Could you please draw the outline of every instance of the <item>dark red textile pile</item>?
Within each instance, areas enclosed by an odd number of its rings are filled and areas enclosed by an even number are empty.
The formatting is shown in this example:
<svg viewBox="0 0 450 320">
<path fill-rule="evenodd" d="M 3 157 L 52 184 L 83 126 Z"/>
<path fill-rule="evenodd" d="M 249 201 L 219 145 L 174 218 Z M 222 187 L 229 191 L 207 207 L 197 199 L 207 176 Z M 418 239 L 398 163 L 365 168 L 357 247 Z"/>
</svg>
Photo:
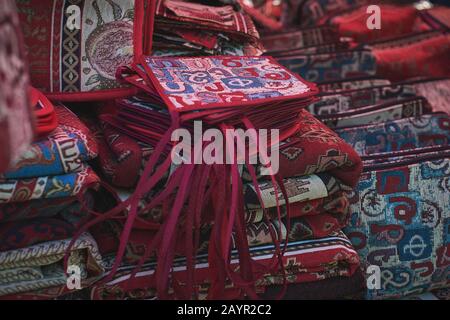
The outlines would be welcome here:
<svg viewBox="0 0 450 320">
<path fill-rule="evenodd" d="M 399 298 L 423 293 L 444 296 L 448 287 L 450 202 L 449 185 L 450 9 L 439 6 L 398 5 L 396 1 L 312 0 L 261 1 L 221 0 L 126 0 L 98 1 L 32 0 L 0 3 L 0 45 L 0 80 L 0 140 L 6 147 L 0 153 L 0 299 L 363 299 Z M 364 278 L 373 269 L 380 283 L 375 288 Z M 24 39 L 12 32 L 21 29 Z M 379 23 L 382 29 L 367 27 Z"/>
</svg>

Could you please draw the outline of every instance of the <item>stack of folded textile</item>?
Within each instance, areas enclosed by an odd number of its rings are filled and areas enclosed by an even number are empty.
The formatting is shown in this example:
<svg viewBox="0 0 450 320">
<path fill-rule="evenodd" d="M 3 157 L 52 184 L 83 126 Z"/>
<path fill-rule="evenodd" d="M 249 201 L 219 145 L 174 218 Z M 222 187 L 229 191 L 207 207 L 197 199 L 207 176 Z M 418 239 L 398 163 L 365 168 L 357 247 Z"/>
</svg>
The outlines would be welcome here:
<svg viewBox="0 0 450 320">
<path fill-rule="evenodd" d="M 303 28 L 263 36 L 262 41 L 271 54 L 282 64 L 294 71 L 304 75 L 305 79 L 320 83 L 361 77 L 376 76 L 395 81 L 399 81 L 409 78 L 422 76 L 427 77 L 446 77 L 450 72 L 450 52 L 447 44 L 450 40 L 450 36 L 447 31 L 450 24 L 449 16 L 450 8 L 438 7 L 428 10 L 420 11 L 411 6 L 380 5 L 382 29 L 373 29 L 366 27 L 370 15 L 367 11 L 367 6 L 354 4 L 350 1 L 345 5 L 333 6 L 330 1 L 306 1 L 302 8 L 302 13 L 298 20 L 303 22 Z M 310 15 L 309 10 L 318 10 L 316 14 Z M 311 21 L 314 16 L 317 20 L 314 25 Z M 318 17 L 318 12 L 322 17 Z"/>
<path fill-rule="evenodd" d="M 46 105 L 50 102 L 42 96 L 37 99 L 37 105 L 43 105 L 45 117 L 38 117 L 38 128 L 43 128 L 41 132 L 46 132 L 52 125 L 53 119 L 57 119 L 57 127 L 45 137 L 42 136 L 23 153 L 9 171 L 0 176 L 0 298 L 17 299 L 22 297 L 33 298 L 56 296 L 68 290 L 66 273 L 62 261 L 71 240 L 80 224 L 85 220 L 87 211 L 93 208 L 95 200 L 94 191 L 99 187 L 99 179 L 87 163 L 97 155 L 97 146 L 89 131 L 71 111 L 62 105 Z M 102 261 L 95 240 L 86 232 L 78 239 L 70 251 L 68 263 L 78 268 L 82 286 L 86 286 L 94 279 L 103 273 Z"/>
<path fill-rule="evenodd" d="M 366 267 L 375 266 L 380 267 L 380 286 L 367 291 L 367 298 L 395 298 L 422 293 L 435 289 L 448 287 L 449 249 L 448 234 L 449 206 L 448 187 L 450 147 L 450 117 L 448 113 L 431 111 L 446 109 L 442 102 L 442 98 L 429 101 L 417 95 L 417 88 L 428 88 L 427 96 L 434 97 L 438 95 L 439 86 L 430 86 L 429 83 L 448 83 L 448 80 L 423 80 L 404 84 L 393 84 L 355 89 L 329 90 L 323 86 L 320 101 L 310 105 L 309 109 L 334 129 L 337 134 L 351 145 L 362 158 L 364 167 L 362 177 L 355 192 L 350 193 L 350 225 L 344 230 L 357 250 Z"/>
<path fill-rule="evenodd" d="M 263 42 L 266 47 L 271 48 L 270 53 L 283 65 L 293 71 L 304 75 L 305 79 L 319 83 L 360 78 L 365 77 L 373 76 L 377 73 L 375 56 L 369 48 L 353 48 L 352 43 L 348 39 L 342 38 L 335 31 L 328 27 L 317 27 L 308 29 L 300 29 L 288 32 L 268 35 L 262 38 Z M 279 46 L 283 42 L 287 42 L 287 46 Z M 289 37 L 290 41 L 286 41 Z"/>
<path fill-rule="evenodd" d="M 322 131 L 323 136 L 317 138 L 311 129 L 316 129 L 317 135 L 323 127 L 316 121 L 311 124 L 305 121 L 305 128 L 296 134 L 294 145 L 283 150 L 282 163 L 286 171 L 292 170 L 303 176 L 283 180 L 289 195 L 291 215 L 290 226 L 284 218 L 281 226 L 276 219 L 275 199 L 269 195 L 273 189 L 269 183 L 261 182 L 260 186 L 271 222 L 264 222 L 263 211 L 255 201 L 254 188 L 249 184 L 246 194 L 246 206 L 248 210 L 245 217 L 247 225 L 247 237 L 253 258 L 264 261 L 264 256 L 273 251 L 274 247 L 270 232 L 271 227 L 274 231 L 282 230 L 276 236 L 280 239 L 289 238 L 289 247 L 285 257 L 289 283 L 331 281 L 336 277 L 351 290 L 353 284 L 357 283 L 358 293 L 364 285 L 362 278 L 354 273 L 359 273 L 357 256 L 344 235 L 338 231 L 347 224 L 348 216 L 348 201 L 341 191 L 351 189 L 330 174 L 321 170 L 339 171 L 332 168 L 337 164 L 331 164 L 334 160 L 342 163 L 344 171 L 348 148 L 331 133 L 327 138 L 327 130 Z M 124 264 L 112 280 L 103 286 L 95 287 L 93 296 L 97 298 L 109 299 L 127 296 L 133 297 L 138 292 L 148 291 L 148 298 L 156 296 L 154 278 L 145 279 L 149 272 L 153 275 L 156 263 L 150 261 L 144 264 L 134 280 L 130 280 L 130 276 L 135 266 L 132 261 Z M 204 285 L 199 291 L 200 297 L 205 296 L 210 285 L 207 272 L 201 265 L 202 260 L 207 258 L 206 252 L 211 228 L 204 226 L 202 230 L 203 237 L 199 249 L 198 264 L 196 274 L 197 281 L 204 281 Z M 303 160 L 313 161 L 320 158 L 320 153 L 307 155 L 301 151 L 309 142 L 333 148 L 327 160 L 315 168 L 305 169 L 302 165 Z M 258 283 L 259 291 L 271 290 L 276 292 L 282 285 L 283 278 L 281 274 L 273 275 L 268 274 Z M 358 161 L 348 172 L 352 177 L 347 177 L 346 182 L 354 183 L 358 176 Z M 239 298 L 241 293 L 229 284 L 225 298 Z M 180 253 L 180 258 L 176 260 L 181 267 L 181 271 L 185 270 L 185 261 Z M 146 250 L 138 250 L 129 254 L 134 258 Z M 115 257 L 113 253 L 107 263 L 111 265 Z M 145 224 L 136 223 L 136 228 L 145 228 Z M 182 279 L 187 276 L 181 272 L 176 277 Z M 342 297 L 339 292 L 329 297 L 337 298 Z M 286 213 L 286 206 L 281 208 L 283 217 Z M 355 277 L 354 282 L 346 281 L 348 277 Z M 130 246 L 135 250 L 139 247 L 134 243 Z M 354 157 L 354 153 L 349 152 L 349 158 Z M 136 235 L 140 231 L 134 231 L 132 235 Z M 142 247 L 146 242 L 138 244 Z M 343 154 L 338 154 L 340 148 Z M 349 165 L 353 160 L 347 160 Z M 287 234 L 288 226 L 291 230 Z M 156 219 L 152 213 L 151 218 Z M 181 238 L 178 243 L 183 243 Z"/>
<path fill-rule="evenodd" d="M 176 0 L 157 0 L 156 5 L 156 14 L 154 30 L 152 55 L 157 56 L 192 56 L 215 55 L 260 55 L 262 51 L 258 32 L 250 16 L 236 6 L 224 5 L 219 1 L 209 1 L 208 5 L 192 2 Z"/>
<path fill-rule="evenodd" d="M 226 212 L 213 216 L 225 208 L 212 195 L 223 193 L 227 189 L 225 176 L 214 183 L 209 176 L 203 185 L 205 196 L 196 210 L 201 220 L 186 231 L 182 223 L 195 213 L 188 200 L 174 236 L 167 232 L 167 221 L 174 212 L 165 212 L 164 203 L 155 207 L 155 199 L 171 191 L 180 171 L 189 165 L 182 165 L 172 170 L 169 176 L 159 171 L 168 161 L 159 159 L 158 175 L 165 177 L 158 190 L 153 189 L 150 196 L 141 196 L 151 188 L 142 191 L 139 199 L 133 194 L 123 203 L 134 205 L 132 201 L 138 199 L 142 209 L 134 222 L 124 257 L 117 257 L 117 247 L 105 254 L 109 271 L 114 270 L 114 277 L 108 277 L 94 288 L 92 295 L 97 298 L 135 297 L 140 292 L 147 298 L 163 296 L 157 290 L 161 275 L 158 266 L 163 255 L 158 251 L 156 260 L 151 259 L 151 245 L 163 235 L 173 238 L 176 272 L 171 275 L 167 297 L 191 297 L 188 285 L 191 272 L 195 268 L 195 297 L 214 297 L 241 298 L 254 292 L 283 290 L 283 269 L 289 283 L 324 281 L 337 277 L 358 283 L 356 293 L 364 286 L 359 269 L 358 257 L 341 230 L 348 222 L 348 198 L 344 195 L 357 184 L 361 169 L 360 157 L 344 141 L 304 109 L 312 100 L 315 88 L 267 57 L 153 58 L 148 57 L 135 67 L 136 74 L 128 74 L 124 79 L 144 90 L 137 96 L 117 101 L 117 113 L 101 115 L 103 131 L 112 152 L 100 153 L 100 163 L 117 163 L 114 158 L 126 162 L 132 158 L 123 143 L 135 139 L 135 146 L 150 146 L 146 160 L 152 162 L 157 148 L 167 158 L 170 151 L 166 141 L 174 120 L 173 112 L 179 114 L 181 126 L 191 131 L 195 125 L 192 120 L 201 120 L 205 127 L 240 126 L 244 117 L 255 128 L 280 128 L 282 141 L 280 147 L 279 169 L 276 180 L 261 175 L 263 168 L 261 163 L 255 168 L 247 163 L 239 179 L 243 197 L 238 201 L 236 218 L 245 224 L 246 243 L 252 262 L 250 278 L 255 280 L 254 290 L 244 291 L 238 281 L 218 279 L 215 270 L 221 263 L 214 259 L 217 236 L 224 242 L 229 241 L 232 251 L 226 263 L 234 267 L 243 261 L 235 259 L 242 254 L 242 235 L 236 225 L 228 238 L 218 229 L 222 215 L 228 217 Z M 277 254 L 287 238 L 289 242 L 284 257 L 282 271 L 276 266 Z M 212 170 L 217 175 L 222 174 L 215 167 L 228 165 L 197 165 L 196 169 Z M 154 180 L 146 167 L 138 184 L 138 191 L 143 181 Z M 196 254 L 190 253 L 186 246 L 195 239 Z M 124 233 L 119 226 L 116 236 L 124 243 Z M 135 161 L 134 172 L 142 173 L 140 161 Z M 137 247 L 147 260 L 136 258 Z M 118 174 L 110 174 L 118 185 Z M 103 166 L 105 174 L 112 166 Z M 222 280 L 225 289 L 219 289 Z M 130 211 L 127 224 L 132 220 Z M 217 184 L 224 185 L 215 191 Z"/>
<path fill-rule="evenodd" d="M 19 156 L 0 156 L 0 171 L 12 162 L 8 172 L 0 172 L 0 299 L 222 299 L 271 298 L 302 299 L 437 297 L 448 297 L 450 262 L 450 178 L 450 119 L 448 101 L 450 94 L 450 10 L 440 7 L 420 11 L 412 6 L 381 5 L 382 30 L 367 28 L 367 0 L 286 0 L 282 7 L 290 9 L 280 16 L 259 3 L 239 0 L 196 1 L 166 0 L 65 1 L 61 0 L 17 1 L 29 57 L 32 84 L 47 94 L 32 88 L 28 98 L 26 77 L 0 87 L 0 92 L 15 93 L 0 101 L 0 110 L 17 102 L 16 112 L 7 113 L 7 133 L 11 136 L 15 119 L 28 120 L 17 139 Z M 101 101 L 95 111 L 89 110 L 79 118 L 67 108 L 49 101 Z M 36 141 L 26 149 L 31 133 L 25 100 L 30 100 L 36 119 Z M 69 17 L 77 5 L 81 18 L 71 29 Z M 119 201 L 104 182 L 119 188 Z M 264 29 L 261 39 L 252 19 Z M 8 137 L 7 151 L 13 151 L 13 140 Z M 102 183 L 109 192 L 100 193 Z M 0 45 L 0 57 L 6 56 Z"/>
<path fill-rule="evenodd" d="M 360 255 L 364 269 L 374 276 L 369 278 L 366 297 L 372 299 L 400 298 L 449 288 L 450 246 L 448 234 L 450 205 L 449 198 L 450 121 L 448 101 L 450 86 L 449 36 L 447 31 L 450 24 L 448 8 L 438 7 L 420 11 L 411 6 L 398 7 L 381 5 L 382 30 L 369 30 L 366 26 L 368 16 L 367 5 L 358 6 L 346 0 L 338 7 L 333 7 L 330 1 L 305 1 L 301 8 L 304 28 L 290 32 L 294 40 L 289 43 L 294 51 L 303 50 L 310 52 L 321 49 L 327 42 L 331 47 L 338 38 L 351 37 L 350 49 L 368 47 L 376 61 L 376 73 L 356 79 L 333 78 L 320 75 L 342 74 L 342 64 L 308 64 L 308 72 L 319 80 L 320 98 L 308 107 L 309 111 L 329 126 L 355 149 L 363 160 L 363 174 L 355 191 L 347 193 L 350 204 L 350 224 L 344 230 Z M 289 60 L 289 48 L 284 52 L 280 46 L 277 50 L 280 61 L 287 61 L 294 70 L 300 67 Z M 275 43 L 290 33 L 267 35 L 266 43 Z M 313 29 L 317 30 L 312 41 L 310 34 Z M 337 50 L 334 54 L 341 55 L 342 51 Z M 354 71 L 360 67 L 344 69 Z M 390 32 L 384 32 L 384 28 L 389 28 Z"/>
</svg>

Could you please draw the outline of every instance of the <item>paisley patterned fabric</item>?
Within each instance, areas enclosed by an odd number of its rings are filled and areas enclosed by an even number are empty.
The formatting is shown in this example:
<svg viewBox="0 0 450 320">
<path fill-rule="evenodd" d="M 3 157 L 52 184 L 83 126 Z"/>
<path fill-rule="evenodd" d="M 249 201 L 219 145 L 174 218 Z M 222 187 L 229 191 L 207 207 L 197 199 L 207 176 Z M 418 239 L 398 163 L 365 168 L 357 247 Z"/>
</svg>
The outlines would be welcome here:
<svg viewBox="0 0 450 320">
<path fill-rule="evenodd" d="M 396 298 L 448 286 L 448 277 L 450 265 L 449 252 L 450 247 L 448 230 L 450 207 L 449 188 L 449 171 L 450 163 L 448 157 L 438 160 L 430 161 L 370 172 L 363 175 L 355 193 L 350 198 L 351 221 L 345 232 L 351 240 L 364 263 L 380 267 L 381 285 L 378 289 L 368 290 L 368 298 Z"/>
<path fill-rule="evenodd" d="M 108 99 L 129 94 L 131 89 L 125 88 L 115 78 L 116 69 L 121 66 L 130 64 L 146 51 L 145 45 L 149 36 L 144 28 L 144 0 L 120 0 L 108 1 L 86 0 L 75 1 L 61 0 L 35 0 L 31 1 L 17 1 L 20 17 L 20 21 L 28 51 L 28 57 L 30 64 L 31 81 L 34 86 L 58 100 L 74 101 L 100 99 Z"/>
<path fill-rule="evenodd" d="M 0 158 L 0 173 L 6 171 L 14 160 L 28 147 L 32 140 L 34 127 L 32 109 L 29 100 L 28 92 L 29 78 L 22 41 L 18 18 L 15 5 L 13 0 L 5 0 L 0 3 L 0 111 L 0 143 L 1 147 Z"/>
</svg>

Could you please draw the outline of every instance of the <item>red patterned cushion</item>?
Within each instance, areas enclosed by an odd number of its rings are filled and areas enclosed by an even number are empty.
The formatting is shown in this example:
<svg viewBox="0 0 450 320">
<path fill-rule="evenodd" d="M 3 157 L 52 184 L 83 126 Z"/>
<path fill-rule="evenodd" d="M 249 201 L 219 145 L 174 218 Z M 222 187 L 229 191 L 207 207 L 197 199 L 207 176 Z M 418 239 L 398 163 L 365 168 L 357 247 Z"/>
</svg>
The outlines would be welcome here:
<svg viewBox="0 0 450 320">
<path fill-rule="evenodd" d="M 144 22 L 144 15 L 150 16 L 151 6 L 144 7 L 146 0 L 124 0 L 104 1 L 82 0 L 77 1 L 55 0 L 33 0 L 18 3 L 21 23 L 28 51 L 32 85 L 47 93 L 52 98 L 68 101 L 93 100 L 97 99 L 119 97 L 133 91 L 117 81 L 115 77 L 116 70 L 119 66 L 128 65 L 143 53 L 147 52 L 149 47 L 148 32 L 145 24 L 152 22 L 151 17 Z"/>
</svg>

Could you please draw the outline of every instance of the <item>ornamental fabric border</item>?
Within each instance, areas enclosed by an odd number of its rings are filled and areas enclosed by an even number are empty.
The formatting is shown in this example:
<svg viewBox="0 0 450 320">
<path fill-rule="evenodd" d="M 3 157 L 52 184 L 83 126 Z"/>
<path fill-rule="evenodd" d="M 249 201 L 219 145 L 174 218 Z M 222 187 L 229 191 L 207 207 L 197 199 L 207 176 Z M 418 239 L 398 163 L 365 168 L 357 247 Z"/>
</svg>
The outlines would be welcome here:
<svg viewBox="0 0 450 320">
<path fill-rule="evenodd" d="M 143 47 L 146 40 L 143 18 L 145 9 L 143 0 L 110 0 L 106 1 L 88 0 L 31 0 L 26 2 L 18 2 L 18 8 L 30 65 L 31 83 L 36 87 L 43 91 L 51 98 L 67 101 L 74 101 L 106 99 L 122 96 L 132 91 L 116 80 L 115 74 L 118 67 L 130 64 L 143 53 Z"/>
</svg>

